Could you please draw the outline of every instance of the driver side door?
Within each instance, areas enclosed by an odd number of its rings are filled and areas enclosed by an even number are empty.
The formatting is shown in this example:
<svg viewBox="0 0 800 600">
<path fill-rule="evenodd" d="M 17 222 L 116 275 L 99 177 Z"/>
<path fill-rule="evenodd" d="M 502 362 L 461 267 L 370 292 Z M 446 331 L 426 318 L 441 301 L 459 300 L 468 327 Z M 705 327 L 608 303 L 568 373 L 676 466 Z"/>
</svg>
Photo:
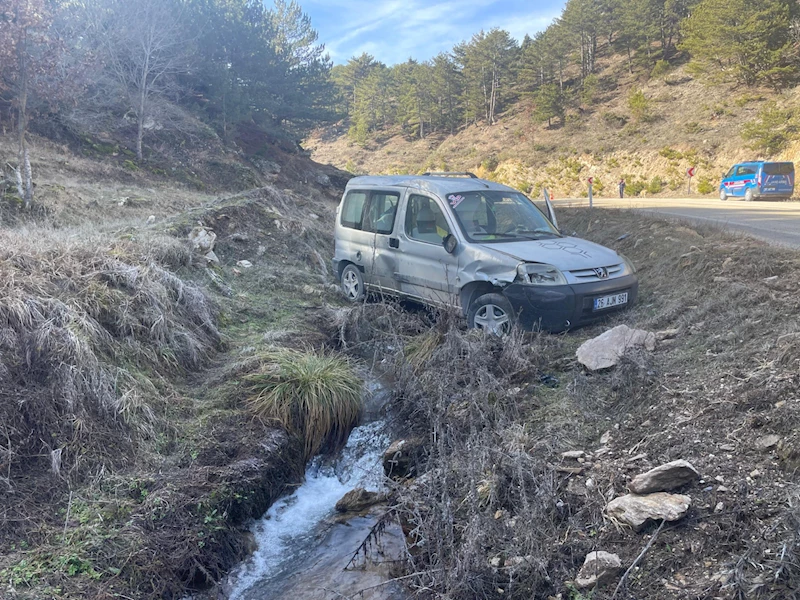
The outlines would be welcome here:
<svg viewBox="0 0 800 600">
<path fill-rule="evenodd" d="M 438 200 L 430 196 L 414 193 L 409 193 L 402 216 L 402 229 L 398 234 L 398 248 L 394 250 L 397 258 L 394 277 L 402 294 L 425 301 L 430 304 L 442 306 L 457 306 L 459 276 L 458 269 L 458 259 L 454 254 L 450 254 L 443 248 L 443 239 L 454 230 L 448 214 L 443 209 Z"/>
</svg>

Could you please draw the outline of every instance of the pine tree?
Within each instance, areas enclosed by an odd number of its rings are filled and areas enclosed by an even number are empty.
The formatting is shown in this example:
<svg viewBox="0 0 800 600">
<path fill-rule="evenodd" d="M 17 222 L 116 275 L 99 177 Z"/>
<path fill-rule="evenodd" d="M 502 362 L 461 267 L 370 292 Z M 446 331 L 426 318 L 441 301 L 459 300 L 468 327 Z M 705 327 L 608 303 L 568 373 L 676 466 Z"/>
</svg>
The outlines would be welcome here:
<svg viewBox="0 0 800 600">
<path fill-rule="evenodd" d="M 558 117 L 563 124 L 564 114 L 564 98 L 562 93 L 556 84 L 545 84 L 539 88 L 535 98 L 534 119 L 539 122 L 543 122 L 547 121 L 548 127 L 552 127 L 552 119 Z"/>
<path fill-rule="evenodd" d="M 794 80 L 798 73 L 797 64 L 791 57 L 793 46 L 790 36 L 791 19 L 798 6 L 791 0 L 761 0 L 754 2 L 747 0 L 702 0 L 683 24 L 684 39 L 680 47 L 689 52 L 698 66 L 724 79 L 730 79 L 748 85 L 764 82 L 778 88 Z"/>
</svg>

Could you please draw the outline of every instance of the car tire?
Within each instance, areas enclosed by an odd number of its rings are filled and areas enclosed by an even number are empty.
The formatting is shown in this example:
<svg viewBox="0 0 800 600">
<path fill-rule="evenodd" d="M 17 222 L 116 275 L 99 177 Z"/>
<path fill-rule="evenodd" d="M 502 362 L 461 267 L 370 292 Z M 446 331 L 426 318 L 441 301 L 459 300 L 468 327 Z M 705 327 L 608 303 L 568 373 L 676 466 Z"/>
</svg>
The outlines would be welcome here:
<svg viewBox="0 0 800 600">
<path fill-rule="evenodd" d="M 753 188 L 749 188 L 745 191 L 744 200 L 748 202 L 755 200 L 754 199 L 754 195 L 752 189 Z"/>
<path fill-rule="evenodd" d="M 342 270 L 341 281 L 341 289 L 347 300 L 354 303 L 362 301 L 365 296 L 365 290 L 363 277 L 361 271 L 353 264 L 349 264 Z"/>
<path fill-rule="evenodd" d="M 719 193 L 719 197 L 721 201 L 725 201 L 729 198 L 728 197 L 724 189 L 721 189 Z"/>
<path fill-rule="evenodd" d="M 476 329 L 480 329 L 502 337 L 510 333 L 514 323 L 515 317 L 511 304 L 506 297 L 497 293 L 488 293 L 480 296 L 470 305 L 468 313 L 468 327 Z"/>
</svg>

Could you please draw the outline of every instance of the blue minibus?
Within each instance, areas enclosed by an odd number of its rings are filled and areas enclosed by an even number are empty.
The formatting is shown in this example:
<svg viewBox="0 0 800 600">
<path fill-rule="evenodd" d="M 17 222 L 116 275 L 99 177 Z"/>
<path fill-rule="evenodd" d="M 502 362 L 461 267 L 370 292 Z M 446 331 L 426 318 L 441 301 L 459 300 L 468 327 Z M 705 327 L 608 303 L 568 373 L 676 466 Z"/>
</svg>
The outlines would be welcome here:
<svg viewBox="0 0 800 600">
<path fill-rule="evenodd" d="M 756 199 L 788 199 L 793 195 L 794 185 L 794 164 L 790 162 L 773 162 L 756 161 L 740 163 L 733 166 L 722 179 L 719 189 L 719 196 L 722 201 L 726 200 L 730 197 L 738 197 L 748 201 Z"/>
</svg>

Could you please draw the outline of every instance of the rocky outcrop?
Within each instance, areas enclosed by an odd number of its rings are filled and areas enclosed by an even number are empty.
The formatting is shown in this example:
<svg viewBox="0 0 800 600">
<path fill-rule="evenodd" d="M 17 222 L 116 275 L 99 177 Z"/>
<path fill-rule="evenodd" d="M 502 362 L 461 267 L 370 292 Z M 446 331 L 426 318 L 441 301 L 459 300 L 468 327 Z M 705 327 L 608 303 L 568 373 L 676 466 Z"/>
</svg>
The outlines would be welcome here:
<svg viewBox="0 0 800 600">
<path fill-rule="evenodd" d="M 408 438 L 394 441 L 384 453 L 383 458 L 383 466 L 386 476 L 399 479 L 416 476 L 418 469 L 418 463 L 423 456 L 424 448 L 423 441 L 418 438 Z"/>
<path fill-rule="evenodd" d="M 656 338 L 654 333 L 630 328 L 625 325 L 620 325 L 605 332 L 599 336 L 585 342 L 578 348 L 576 355 L 579 362 L 592 371 L 610 368 L 616 366 L 627 351 L 637 348 L 643 348 L 652 352 L 655 348 Z"/>
<path fill-rule="evenodd" d="M 699 479 L 699 473 L 687 460 L 677 460 L 657 467 L 645 473 L 636 476 L 629 485 L 629 489 L 636 494 L 645 494 L 673 490 L 694 481 Z"/>
<path fill-rule="evenodd" d="M 576 578 L 575 583 L 578 588 L 588 588 L 607 583 L 615 578 L 621 568 L 621 561 L 618 555 L 602 551 L 596 551 L 588 553 Z"/>
<path fill-rule="evenodd" d="M 691 498 L 685 495 L 671 494 L 662 492 L 643 495 L 630 494 L 613 499 L 606 507 L 606 514 L 613 519 L 629 525 L 638 531 L 650 520 L 664 520 L 669 522 L 678 520 L 686 514 L 691 503 Z"/>
</svg>

